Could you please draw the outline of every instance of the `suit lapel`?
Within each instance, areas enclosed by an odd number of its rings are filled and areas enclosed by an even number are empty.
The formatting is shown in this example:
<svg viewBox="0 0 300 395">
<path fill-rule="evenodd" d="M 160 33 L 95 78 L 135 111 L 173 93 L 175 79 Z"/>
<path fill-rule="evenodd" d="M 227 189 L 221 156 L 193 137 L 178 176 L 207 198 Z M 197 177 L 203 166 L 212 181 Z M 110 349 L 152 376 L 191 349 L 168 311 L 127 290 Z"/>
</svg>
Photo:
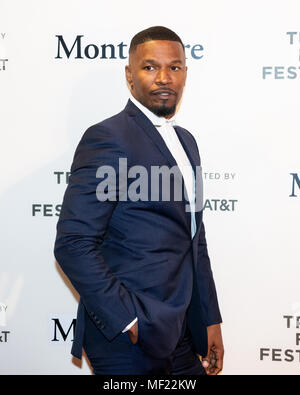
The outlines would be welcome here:
<svg viewBox="0 0 300 395">
<path fill-rule="evenodd" d="M 196 198 L 199 198 L 198 194 L 200 189 L 201 194 L 203 189 L 202 176 L 201 176 L 200 180 L 197 176 L 196 167 L 196 165 L 199 169 L 200 165 L 200 159 L 197 148 L 196 144 L 192 145 L 189 141 L 188 142 L 186 136 L 184 133 L 180 133 L 180 128 L 176 126 L 175 125 L 175 130 L 178 137 L 184 149 L 193 168 L 195 177 L 197 178 L 195 179 L 196 185 Z M 195 212 L 196 226 L 196 231 L 198 230 L 201 220 L 201 214 L 200 210 Z M 197 194 L 197 188 L 199 188 L 199 189 Z M 197 185 L 200 183 L 202 185 Z"/>
<path fill-rule="evenodd" d="M 125 110 L 130 116 L 134 117 L 135 121 L 140 127 L 148 136 L 153 142 L 157 148 L 163 155 L 169 163 L 171 167 L 178 165 L 168 148 L 164 140 L 160 134 L 152 123 L 139 108 L 137 108 L 129 99 L 125 109 Z M 183 133 L 180 133 L 180 127 L 175 127 L 176 133 L 186 153 L 196 176 L 196 166 L 200 165 L 199 155 L 198 155 L 196 147 L 192 147 L 190 143 L 187 140 Z M 191 227 L 191 214 L 187 212 L 186 213 L 187 220 L 189 224 L 189 230 Z M 200 215 L 196 211 L 196 226 L 198 230 Z M 184 189 L 185 189 L 184 179 L 182 177 Z M 188 204 L 188 201 L 183 201 L 184 204 Z"/>
<path fill-rule="evenodd" d="M 167 160 L 171 166 L 176 166 L 177 164 L 171 153 L 167 147 L 162 137 L 150 120 L 129 100 L 127 105 L 125 109 L 129 114 L 129 115 L 134 116 L 135 121 L 148 136 Z"/>
<path fill-rule="evenodd" d="M 194 172 L 196 172 L 196 166 L 198 166 L 201 164 L 200 163 L 197 152 L 191 144 L 186 140 L 186 136 L 182 133 L 180 133 L 180 129 L 178 126 L 174 126 L 176 127 L 174 128 L 179 139 L 184 149 L 191 164 L 193 168 Z"/>
</svg>

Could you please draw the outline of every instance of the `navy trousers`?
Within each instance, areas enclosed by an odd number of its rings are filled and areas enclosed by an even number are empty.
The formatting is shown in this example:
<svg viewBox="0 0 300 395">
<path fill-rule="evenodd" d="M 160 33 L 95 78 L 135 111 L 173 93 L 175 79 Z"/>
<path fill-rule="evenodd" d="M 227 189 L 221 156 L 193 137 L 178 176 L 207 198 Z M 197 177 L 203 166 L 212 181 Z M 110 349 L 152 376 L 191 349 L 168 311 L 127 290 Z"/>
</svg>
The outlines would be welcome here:
<svg viewBox="0 0 300 395">
<path fill-rule="evenodd" d="M 135 375 L 206 375 L 205 371 L 194 349 L 190 333 L 185 320 L 182 330 L 181 336 L 173 353 L 167 359 L 156 359 L 142 351 L 138 344 L 133 344 L 129 337 L 128 332 L 122 333 L 113 340 L 109 343 L 88 317 L 86 320 L 86 327 L 83 347 L 92 367 L 93 371 L 95 375 Z"/>
</svg>

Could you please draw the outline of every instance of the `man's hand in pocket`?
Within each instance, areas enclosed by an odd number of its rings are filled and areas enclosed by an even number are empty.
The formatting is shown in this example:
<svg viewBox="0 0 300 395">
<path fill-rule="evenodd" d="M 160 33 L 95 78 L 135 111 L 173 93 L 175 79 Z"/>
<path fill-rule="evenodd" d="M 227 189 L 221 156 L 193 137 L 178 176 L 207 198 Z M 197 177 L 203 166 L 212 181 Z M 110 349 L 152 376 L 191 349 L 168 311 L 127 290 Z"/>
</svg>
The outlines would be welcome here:
<svg viewBox="0 0 300 395">
<path fill-rule="evenodd" d="M 128 330 L 128 334 L 130 339 L 133 344 L 136 344 L 138 340 L 138 322 L 137 322 Z"/>
</svg>

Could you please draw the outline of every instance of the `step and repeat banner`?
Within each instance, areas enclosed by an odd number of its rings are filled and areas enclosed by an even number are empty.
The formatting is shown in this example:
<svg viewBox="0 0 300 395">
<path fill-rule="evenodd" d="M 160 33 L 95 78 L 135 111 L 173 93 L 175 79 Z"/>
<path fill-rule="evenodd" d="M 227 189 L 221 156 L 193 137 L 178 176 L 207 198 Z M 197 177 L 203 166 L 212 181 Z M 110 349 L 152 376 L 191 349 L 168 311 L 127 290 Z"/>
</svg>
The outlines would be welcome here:
<svg viewBox="0 0 300 395">
<path fill-rule="evenodd" d="M 53 253 L 57 222 L 75 148 L 85 130 L 90 126 L 122 110 L 126 104 L 129 94 L 124 75 L 130 40 L 137 32 L 154 25 L 163 25 L 177 32 L 185 45 L 188 70 L 187 83 L 177 121 L 196 137 L 202 161 L 204 188 L 204 220 L 206 225 L 207 241 L 223 319 L 222 327 L 225 350 L 223 375 L 236 374 L 300 374 L 300 256 L 299 252 L 300 196 L 300 2 L 291 0 L 242 0 L 154 1 L 150 2 L 113 0 L 109 2 L 98 0 L 77 1 L 0 0 L 0 78 L 1 182 L 0 209 L 1 213 L 0 286 L 0 374 L 92 374 L 88 362 L 84 357 L 81 363 L 70 355 L 74 332 L 78 296 L 56 262 Z"/>
</svg>

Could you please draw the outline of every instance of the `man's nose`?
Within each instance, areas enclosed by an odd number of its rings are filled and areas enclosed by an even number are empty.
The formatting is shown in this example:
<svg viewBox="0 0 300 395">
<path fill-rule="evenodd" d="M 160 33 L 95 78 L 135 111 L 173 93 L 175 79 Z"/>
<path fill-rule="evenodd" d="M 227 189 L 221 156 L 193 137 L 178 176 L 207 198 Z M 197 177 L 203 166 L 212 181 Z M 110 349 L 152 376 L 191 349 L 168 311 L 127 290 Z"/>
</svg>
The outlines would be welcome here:
<svg viewBox="0 0 300 395">
<path fill-rule="evenodd" d="M 158 84 L 162 84 L 164 85 L 170 83 L 171 81 L 170 75 L 168 70 L 164 69 L 161 69 L 157 72 L 155 82 Z"/>
</svg>

